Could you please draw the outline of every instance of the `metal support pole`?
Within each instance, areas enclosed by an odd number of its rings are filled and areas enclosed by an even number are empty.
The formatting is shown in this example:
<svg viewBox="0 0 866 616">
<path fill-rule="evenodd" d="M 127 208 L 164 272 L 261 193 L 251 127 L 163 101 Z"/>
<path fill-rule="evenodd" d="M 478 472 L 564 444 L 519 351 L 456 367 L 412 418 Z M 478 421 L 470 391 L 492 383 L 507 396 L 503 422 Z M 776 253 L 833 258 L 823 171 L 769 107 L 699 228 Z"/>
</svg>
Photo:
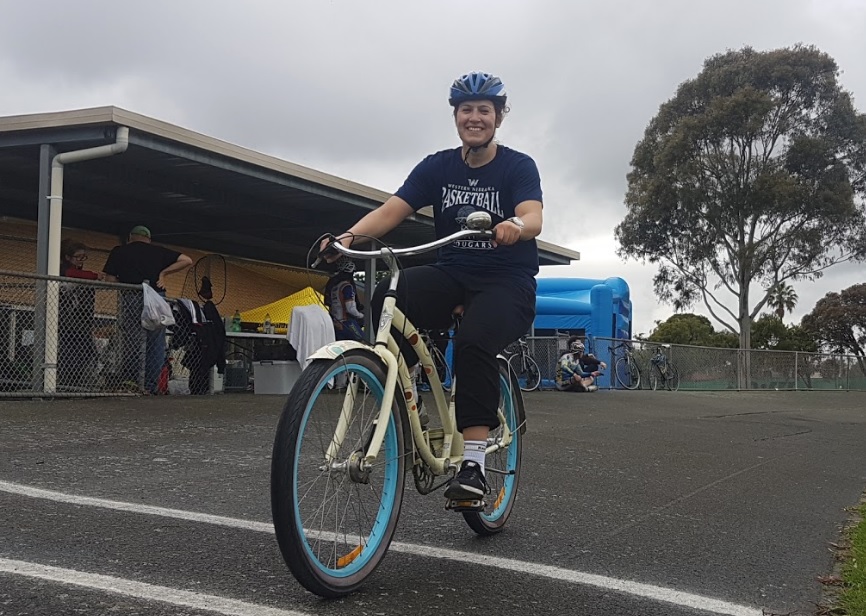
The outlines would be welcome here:
<svg viewBox="0 0 866 616">
<path fill-rule="evenodd" d="M 37 273 L 41 275 L 47 275 L 48 271 L 49 216 L 50 206 L 49 201 L 51 170 L 51 164 L 57 150 L 51 145 L 43 144 L 40 148 L 40 161 L 39 168 L 37 214 L 38 218 L 37 237 Z"/>
<path fill-rule="evenodd" d="M 41 275 L 47 275 L 49 264 L 48 258 L 49 248 L 50 208 L 49 196 L 52 160 L 56 154 L 56 149 L 51 144 L 42 144 L 40 148 L 37 205 L 37 253 L 36 272 Z M 47 281 L 43 279 L 38 279 L 35 284 L 34 321 L 33 325 L 34 335 L 32 348 L 33 354 L 31 373 L 31 389 L 35 392 L 42 392 L 44 388 L 44 369 L 45 345 Z"/>
<path fill-rule="evenodd" d="M 794 391 L 798 390 L 798 379 L 799 357 L 799 352 L 795 351 L 794 355 L 795 355 L 794 378 Z"/>
</svg>

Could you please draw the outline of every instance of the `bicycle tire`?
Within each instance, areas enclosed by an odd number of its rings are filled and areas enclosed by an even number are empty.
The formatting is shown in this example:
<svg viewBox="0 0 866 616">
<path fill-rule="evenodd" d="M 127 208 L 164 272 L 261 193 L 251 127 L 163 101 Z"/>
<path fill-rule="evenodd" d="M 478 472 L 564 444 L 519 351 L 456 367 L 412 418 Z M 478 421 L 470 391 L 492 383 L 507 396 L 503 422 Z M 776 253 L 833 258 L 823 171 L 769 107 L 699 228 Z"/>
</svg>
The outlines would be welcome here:
<svg viewBox="0 0 866 616">
<path fill-rule="evenodd" d="M 510 357 L 508 361 L 511 369 L 516 376 L 521 390 L 525 392 L 531 392 L 538 388 L 540 384 L 540 370 L 534 359 L 530 355 L 523 353 L 519 353 Z"/>
<path fill-rule="evenodd" d="M 666 382 L 666 386 L 669 391 L 678 391 L 680 386 L 680 378 L 679 373 L 677 369 L 673 364 L 669 362 L 667 368 L 668 372 Z"/>
<path fill-rule="evenodd" d="M 272 514 L 278 545 L 289 570 L 307 590 L 326 598 L 342 597 L 357 589 L 373 572 L 385 556 L 397 525 L 403 498 L 405 465 L 404 446 L 404 426 L 397 396 L 392 408 L 384 441 L 375 465 L 369 470 L 362 469 L 358 463 L 369 443 L 384 391 L 385 373 L 380 361 L 371 351 L 349 351 L 335 360 L 315 360 L 302 374 L 286 401 L 276 432 L 271 467 L 271 492 Z M 334 436 L 336 424 L 351 387 L 338 391 L 329 390 L 329 382 L 340 383 L 339 376 L 358 383 L 352 406 L 353 411 L 333 463 L 327 464 L 325 453 Z"/>
<path fill-rule="evenodd" d="M 649 378 L 650 386 L 653 391 L 657 391 L 661 385 L 662 388 L 665 382 L 665 378 L 660 369 L 657 365 L 653 365 L 650 372 Z"/>
<path fill-rule="evenodd" d="M 463 516 L 468 525 L 480 536 L 490 536 L 501 532 L 510 516 L 515 502 L 520 478 L 523 438 L 525 428 L 522 424 L 525 420 L 521 412 L 523 406 L 522 395 L 516 381 L 510 373 L 508 366 L 500 362 L 500 407 L 513 440 L 506 448 L 488 454 L 485 463 L 485 474 L 491 498 L 495 494 L 493 502 L 488 504 L 489 508 L 482 512 L 464 512 Z M 502 424 L 498 428 L 491 430 L 488 440 L 488 446 L 497 443 L 503 432 Z"/>
<path fill-rule="evenodd" d="M 445 356 L 439 348 L 434 345 L 429 348 L 431 356 L 442 386 L 444 390 L 450 392 L 452 376 L 450 367 Z"/>
<path fill-rule="evenodd" d="M 627 390 L 635 390 L 639 388 L 641 383 L 641 374 L 636 362 L 631 356 L 617 358 L 615 369 L 616 380 Z"/>
</svg>

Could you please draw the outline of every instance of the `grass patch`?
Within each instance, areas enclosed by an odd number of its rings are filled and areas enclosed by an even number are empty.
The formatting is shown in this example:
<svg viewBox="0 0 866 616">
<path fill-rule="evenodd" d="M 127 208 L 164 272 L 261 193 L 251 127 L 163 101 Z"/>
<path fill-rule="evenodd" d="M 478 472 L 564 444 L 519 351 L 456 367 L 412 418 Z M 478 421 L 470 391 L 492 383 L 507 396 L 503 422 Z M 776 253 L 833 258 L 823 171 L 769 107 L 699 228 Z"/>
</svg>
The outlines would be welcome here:
<svg viewBox="0 0 866 616">
<path fill-rule="evenodd" d="M 843 583 L 839 598 L 839 602 L 848 616 L 866 616 L 866 503 L 862 503 L 857 509 L 859 520 L 850 530 L 849 541 L 849 548 L 845 562 L 842 568 L 842 577 Z"/>
</svg>

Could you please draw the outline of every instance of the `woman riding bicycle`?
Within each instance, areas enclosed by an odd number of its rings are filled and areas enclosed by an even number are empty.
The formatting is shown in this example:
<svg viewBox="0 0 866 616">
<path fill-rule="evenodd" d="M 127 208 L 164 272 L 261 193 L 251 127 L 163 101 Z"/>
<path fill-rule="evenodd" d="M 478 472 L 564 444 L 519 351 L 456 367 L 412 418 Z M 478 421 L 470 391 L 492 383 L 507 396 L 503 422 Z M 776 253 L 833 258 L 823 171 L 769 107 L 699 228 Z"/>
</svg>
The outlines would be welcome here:
<svg viewBox="0 0 866 616">
<path fill-rule="evenodd" d="M 451 87 L 449 99 L 461 146 L 432 154 L 419 163 L 395 194 L 337 238 L 346 247 L 385 235 L 406 218 L 426 205 L 433 205 L 436 236 L 441 238 L 465 227 L 466 216 L 476 211 L 487 211 L 493 220 L 494 240 L 462 240 L 440 249 L 436 264 L 406 269 L 398 283 L 398 306 L 418 328 L 448 329 L 457 306 L 464 306 L 463 319 L 454 340 L 453 369 L 459 385 L 456 395 L 456 420 L 465 442 L 464 462 L 444 494 L 450 500 L 477 499 L 485 493 L 484 462 L 489 430 L 498 426 L 499 374 L 497 355 L 502 348 L 529 330 L 535 315 L 535 276 L 538 271 L 538 253 L 535 238 L 542 229 L 542 193 L 536 164 L 531 157 L 494 142 L 494 136 L 508 111 L 504 87 L 499 77 L 475 71 L 456 79 Z M 388 281 L 379 284 L 372 301 L 374 324 L 378 322 Z M 410 367 L 418 360 L 408 345 L 401 346 Z"/>
</svg>

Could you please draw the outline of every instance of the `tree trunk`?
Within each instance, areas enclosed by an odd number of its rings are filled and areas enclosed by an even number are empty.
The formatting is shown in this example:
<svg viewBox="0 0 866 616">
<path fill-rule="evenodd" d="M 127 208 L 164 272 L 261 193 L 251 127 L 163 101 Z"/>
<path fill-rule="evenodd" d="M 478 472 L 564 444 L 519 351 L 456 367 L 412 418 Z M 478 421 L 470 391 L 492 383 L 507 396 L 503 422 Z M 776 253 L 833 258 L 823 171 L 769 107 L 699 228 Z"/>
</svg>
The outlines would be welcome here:
<svg viewBox="0 0 866 616">
<path fill-rule="evenodd" d="M 739 323 L 740 331 L 739 333 L 741 353 L 739 355 L 741 359 L 740 364 L 740 368 L 738 377 L 740 389 L 751 389 L 751 353 L 750 349 L 751 341 L 751 319 L 749 313 L 748 282 L 741 282 L 741 295 L 739 299 Z"/>
</svg>

